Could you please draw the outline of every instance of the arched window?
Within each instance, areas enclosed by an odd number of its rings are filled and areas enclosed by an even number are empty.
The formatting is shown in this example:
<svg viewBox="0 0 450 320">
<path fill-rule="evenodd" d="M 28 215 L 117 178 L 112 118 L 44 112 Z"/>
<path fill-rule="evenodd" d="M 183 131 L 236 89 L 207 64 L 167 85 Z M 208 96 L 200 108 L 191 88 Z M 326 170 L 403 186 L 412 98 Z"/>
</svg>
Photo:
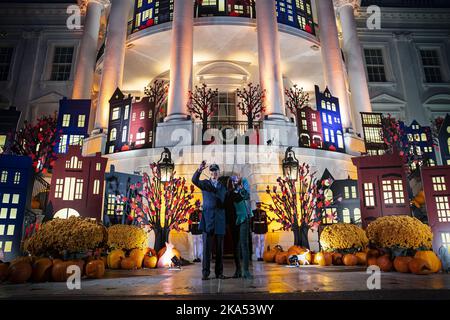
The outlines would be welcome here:
<svg viewBox="0 0 450 320">
<path fill-rule="evenodd" d="M 110 141 L 115 141 L 117 137 L 117 130 L 118 129 L 115 128 L 111 129 L 110 134 Z"/>
<path fill-rule="evenodd" d="M 355 208 L 354 211 L 354 222 L 357 223 L 361 223 L 361 213 L 360 208 Z"/>
<path fill-rule="evenodd" d="M 343 211 L 343 222 L 345 223 L 349 223 L 351 222 L 350 211 L 348 208 L 344 208 Z"/>
<path fill-rule="evenodd" d="M 124 126 L 122 130 L 122 137 L 121 141 L 124 142 L 128 141 L 127 140 L 127 126 Z"/>
<path fill-rule="evenodd" d="M 54 218 L 66 219 L 72 216 L 79 217 L 80 215 L 77 211 L 71 208 L 64 208 L 55 213 Z"/>
<path fill-rule="evenodd" d="M 72 156 L 74 157 L 71 157 L 70 166 L 71 169 L 76 169 L 78 166 L 78 158 L 76 156 Z"/>
</svg>

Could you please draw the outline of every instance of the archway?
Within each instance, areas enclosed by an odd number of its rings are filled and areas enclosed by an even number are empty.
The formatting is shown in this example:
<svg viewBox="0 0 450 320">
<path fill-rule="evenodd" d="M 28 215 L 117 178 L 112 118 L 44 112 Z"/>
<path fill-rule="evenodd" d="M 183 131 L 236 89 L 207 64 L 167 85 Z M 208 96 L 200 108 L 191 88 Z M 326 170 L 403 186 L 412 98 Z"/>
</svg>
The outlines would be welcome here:
<svg viewBox="0 0 450 320">
<path fill-rule="evenodd" d="M 78 217 L 81 215 L 75 209 L 69 208 L 63 208 L 65 209 L 61 209 L 55 213 L 54 218 L 66 219 L 72 216 Z"/>
</svg>

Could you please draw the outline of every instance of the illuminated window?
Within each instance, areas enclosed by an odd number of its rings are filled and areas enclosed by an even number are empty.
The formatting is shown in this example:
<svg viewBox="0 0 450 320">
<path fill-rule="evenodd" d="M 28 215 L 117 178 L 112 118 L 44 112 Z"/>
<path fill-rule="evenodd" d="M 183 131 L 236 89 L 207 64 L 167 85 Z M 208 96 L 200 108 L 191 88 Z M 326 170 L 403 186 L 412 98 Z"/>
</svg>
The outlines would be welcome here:
<svg viewBox="0 0 450 320">
<path fill-rule="evenodd" d="M 450 253 L 450 233 L 441 233 L 441 236 L 442 246 L 446 247 L 449 253 Z"/>
<path fill-rule="evenodd" d="M 308 130 L 307 121 L 308 120 L 302 120 L 302 126 L 303 130 Z"/>
<path fill-rule="evenodd" d="M 65 81 L 69 80 L 71 72 L 74 48 L 72 47 L 55 47 L 54 53 L 50 78 L 51 81 Z"/>
<path fill-rule="evenodd" d="M 394 204 L 394 202 L 397 204 L 403 204 L 404 202 L 404 197 L 403 186 L 402 181 L 397 179 L 398 180 L 383 180 L 382 184 L 383 188 L 383 192 L 384 202 L 386 204 Z"/>
<path fill-rule="evenodd" d="M 383 130 L 382 128 L 372 127 L 364 127 L 364 136 L 367 142 L 370 143 L 383 143 Z"/>
<path fill-rule="evenodd" d="M 101 163 L 96 163 L 96 171 L 100 171 L 101 169 Z"/>
<path fill-rule="evenodd" d="M 10 194 L 5 193 L 4 195 L 3 193 L 2 203 L 6 203 L 6 204 L 10 202 Z"/>
<path fill-rule="evenodd" d="M 337 222 L 336 217 L 336 213 L 337 209 L 335 208 L 326 208 L 325 211 L 325 215 L 323 218 L 323 223 L 326 224 L 332 224 Z"/>
<path fill-rule="evenodd" d="M 84 137 L 83 135 L 70 135 L 69 144 L 70 145 L 77 145 L 82 146 Z"/>
<path fill-rule="evenodd" d="M 116 196 L 113 194 L 108 194 L 107 203 L 107 214 L 110 215 L 114 215 L 114 210 L 115 206 Z"/>
<path fill-rule="evenodd" d="M 315 121 L 312 122 L 312 127 L 313 131 L 316 131 L 317 133 L 318 129 L 317 122 Z"/>
<path fill-rule="evenodd" d="M 71 115 L 69 114 L 64 114 L 63 117 L 62 123 L 62 127 L 69 127 L 70 123 L 70 121 Z"/>
<path fill-rule="evenodd" d="M 325 113 L 322 114 L 322 119 L 324 123 L 327 123 L 327 117 Z"/>
<path fill-rule="evenodd" d="M 6 241 L 5 243 L 4 252 L 7 253 L 11 252 L 12 250 L 12 241 Z"/>
<path fill-rule="evenodd" d="M 0 236 L 3 236 L 5 232 L 5 225 L 0 225 Z"/>
<path fill-rule="evenodd" d="M 126 105 L 124 112 L 124 120 L 128 120 L 129 116 L 129 112 L 130 106 L 128 105 Z"/>
<path fill-rule="evenodd" d="M 434 191 L 446 191 L 446 184 L 445 177 L 443 176 L 439 176 L 437 177 L 432 177 L 432 179 L 433 187 Z"/>
<path fill-rule="evenodd" d="M 113 107 L 112 114 L 111 120 L 115 120 L 119 119 L 120 115 L 120 108 L 118 107 L 114 108 Z"/>
<path fill-rule="evenodd" d="M 145 143 L 145 140 L 146 134 L 143 130 L 143 132 L 138 132 L 136 135 L 136 145 L 140 145 Z"/>
<path fill-rule="evenodd" d="M 62 179 L 58 179 L 56 180 L 55 191 L 55 198 L 62 198 L 63 192 L 64 180 Z"/>
<path fill-rule="evenodd" d="M 110 146 L 109 149 L 109 153 L 114 153 L 115 147 L 114 146 Z"/>
<path fill-rule="evenodd" d="M 8 225 L 7 234 L 7 236 L 12 236 L 14 235 L 14 231 L 15 227 L 14 225 Z"/>
<path fill-rule="evenodd" d="M 450 222 L 450 212 L 449 197 L 447 196 L 439 196 L 435 197 L 437 211 L 439 222 Z"/>
<path fill-rule="evenodd" d="M 9 219 L 16 219 L 17 217 L 17 208 L 11 208 L 10 211 Z"/>
<path fill-rule="evenodd" d="M 62 135 L 60 139 L 59 146 L 59 153 L 65 153 L 67 149 L 67 135 Z"/>
<path fill-rule="evenodd" d="M 356 199 L 357 197 L 357 195 L 356 186 L 352 186 L 351 188 L 352 198 Z"/>
<path fill-rule="evenodd" d="M 132 121 L 135 121 L 136 119 L 136 114 L 134 111 L 132 114 Z"/>
<path fill-rule="evenodd" d="M 350 210 L 348 208 L 344 208 L 343 211 L 343 222 L 346 223 L 350 223 L 351 221 Z"/>
<path fill-rule="evenodd" d="M 117 137 L 117 130 L 116 128 L 112 128 L 110 132 L 110 141 L 115 141 Z"/>
<path fill-rule="evenodd" d="M 82 199 L 83 187 L 83 179 L 76 179 L 75 188 L 75 194 L 74 198 L 77 200 L 81 200 Z"/>
<path fill-rule="evenodd" d="M 328 128 L 326 128 L 324 129 L 325 137 L 325 141 L 328 141 L 326 142 L 330 141 L 330 136 Z"/>
<path fill-rule="evenodd" d="M 375 206 L 374 186 L 373 184 L 374 183 L 364 183 L 364 192 L 365 206 L 367 207 L 371 207 Z"/>
<path fill-rule="evenodd" d="M 145 117 L 145 111 L 141 111 L 140 114 L 140 120 L 143 120 Z"/>
<path fill-rule="evenodd" d="M 203 0 L 202 3 L 203 6 L 213 6 L 217 5 L 217 0 Z"/>
<path fill-rule="evenodd" d="M 359 208 L 355 208 L 354 211 L 354 222 L 356 223 L 360 223 L 361 221 L 361 212 Z"/>
<path fill-rule="evenodd" d="M 79 115 L 78 118 L 78 127 L 84 127 L 85 125 L 86 116 L 84 115 Z"/>
<path fill-rule="evenodd" d="M 349 199 L 350 197 L 349 188 L 350 187 L 346 186 L 344 188 L 344 197 L 345 199 Z"/>
<path fill-rule="evenodd" d="M 340 148 L 344 148 L 344 144 L 342 132 L 341 131 L 337 131 L 337 137 L 338 147 Z"/>
<path fill-rule="evenodd" d="M 3 170 L 1 174 L 1 183 L 6 183 L 8 178 L 8 171 L 4 170 Z"/>
<path fill-rule="evenodd" d="M 0 219 L 5 219 L 7 218 L 7 214 L 8 210 L 7 208 L 1 208 L 0 211 Z"/>
<path fill-rule="evenodd" d="M 127 140 L 127 128 L 128 130 L 127 126 L 124 126 L 122 130 L 122 137 L 121 141 L 124 142 L 128 141 Z"/>
<path fill-rule="evenodd" d="M 382 183 L 382 185 L 384 201 L 385 204 L 393 204 L 394 202 L 392 189 L 392 185 L 390 180 L 384 180 Z"/>
<path fill-rule="evenodd" d="M 100 180 L 96 179 L 95 181 L 94 179 L 93 194 L 97 195 L 99 194 L 100 186 Z"/>
<path fill-rule="evenodd" d="M 14 184 L 18 184 L 20 183 L 21 173 L 19 172 L 15 172 L 14 179 Z"/>
<path fill-rule="evenodd" d="M 75 156 L 72 156 L 71 159 L 66 161 L 66 169 L 82 169 L 82 161 L 77 158 L 79 157 Z"/>
<path fill-rule="evenodd" d="M 144 22 L 148 20 L 153 18 L 153 8 L 149 8 L 151 9 L 148 9 L 142 12 L 142 22 Z"/>
<path fill-rule="evenodd" d="M 5 146 L 6 142 L 6 140 L 7 136 L 5 135 L 0 135 L 0 148 L 3 148 Z"/>
<path fill-rule="evenodd" d="M 20 196 L 19 194 L 14 194 L 12 198 L 12 202 L 10 203 L 15 204 L 19 204 Z"/>
</svg>

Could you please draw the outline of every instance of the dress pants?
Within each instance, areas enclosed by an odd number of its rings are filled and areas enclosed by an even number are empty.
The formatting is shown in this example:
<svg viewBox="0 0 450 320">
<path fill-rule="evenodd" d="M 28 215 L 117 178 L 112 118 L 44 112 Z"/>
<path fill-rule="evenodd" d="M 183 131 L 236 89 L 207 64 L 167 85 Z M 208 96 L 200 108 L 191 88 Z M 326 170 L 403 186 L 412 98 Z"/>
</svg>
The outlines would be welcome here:
<svg viewBox="0 0 450 320">
<path fill-rule="evenodd" d="M 242 271 L 249 272 L 250 249 L 249 244 L 249 220 L 247 219 L 242 224 L 233 227 L 233 232 L 232 230 L 233 235 L 234 255 L 235 264 L 236 268 L 236 274 L 242 274 Z M 242 270 L 241 267 L 241 257 L 242 259 Z"/>
<path fill-rule="evenodd" d="M 265 238 L 265 234 L 255 234 L 254 232 L 254 238 L 253 236 L 255 247 L 255 254 L 257 259 L 263 257 L 264 250 L 265 248 L 264 249 L 265 242 L 264 244 Z"/>
<path fill-rule="evenodd" d="M 212 253 L 212 248 L 214 236 L 215 236 L 216 240 L 216 248 L 215 269 L 215 273 L 216 277 L 223 275 L 223 255 L 224 235 L 215 235 L 213 233 L 209 233 L 203 232 L 203 252 L 202 269 L 202 273 L 204 277 L 208 277 L 210 273 L 210 264 Z"/>
<path fill-rule="evenodd" d="M 196 235 L 192 235 L 193 241 L 193 249 L 194 259 L 202 259 L 203 247 L 203 235 L 201 234 L 194 234 Z"/>
</svg>

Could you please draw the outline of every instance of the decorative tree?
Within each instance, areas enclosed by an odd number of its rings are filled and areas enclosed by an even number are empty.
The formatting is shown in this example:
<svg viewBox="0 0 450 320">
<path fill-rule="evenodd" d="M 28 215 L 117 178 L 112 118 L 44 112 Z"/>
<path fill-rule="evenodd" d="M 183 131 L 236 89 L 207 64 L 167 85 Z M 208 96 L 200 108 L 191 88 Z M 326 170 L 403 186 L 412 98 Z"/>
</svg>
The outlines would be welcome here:
<svg viewBox="0 0 450 320">
<path fill-rule="evenodd" d="M 299 168 L 299 190 L 297 191 L 296 181 L 288 178 L 284 178 L 278 177 L 277 182 L 278 186 L 271 188 L 267 186 L 266 192 L 271 196 L 272 204 L 264 206 L 276 216 L 269 221 L 275 221 L 281 224 L 281 230 L 291 230 L 294 235 L 294 245 L 298 245 L 309 249 L 308 232 L 311 229 L 316 230 L 322 223 L 325 216 L 329 219 L 335 219 L 333 214 L 326 215 L 324 208 L 330 205 L 332 201 L 325 199 L 325 192 L 332 183 L 332 179 L 317 179 L 315 176 L 316 172 L 311 172 L 309 165 L 303 163 Z M 277 191 L 279 186 L 280 192 Z"/>
<path fill-rule="evenodd" d="M 164 112 L 163 107 L 167 97 L 169 86 L 164 80 L 154 80 L 153 83 L 144 89 L 145 94 L 149 97 L 150 97 L 150 101 L 154 102 L 154 119 L 156 120 L 157 119 L 159 114 Z"/>
<path fill-rule="evenodd" d="M 259 84 L 255 86 L 250 82 L 244 90 L 236 89 L 236 95 L 240 100 L 237 106 L 238 108 L 247 119 L 248 129 L 252 129 L 254 121 L 259 118 L 265 111 L 264 103 L 265 95 L 266 91 L 261 88 Z"/>
<path fill-rule="evenodd" d="M 36 173 L 46 173 L 51 170 L 57 157 L 54 149 L 60 138 L 60 132 L 57 131 L 57 123 L 56 116 L 43 116 L 37 120 L 36 124 L 32 124 L 27 121 L 24 122 L 23 128 L 13 134 L 12 135 L 12 141 L 7 152 L 12 154 L 28 156 L 32 159 L 32 163 Z"/>
<path fill-rule="evenodd" d="M 304 91 L 303 88 L 297 88 L 299 87 L 295 84 L 292 88 L 288 89 L 285 90 L 286 100 L 286 105 L 290 112 L 296 115 L 298 111 L 307 106 L 309 102 L 309 94 Z"/>
<path fill-rule="evenodd" d="M 202 134 L 206 133 L 208 119 L 216 112 L 218 108 L 217 101 L 218 93 L 218 89 L 213 90 L 210 88 L 208 88 L 206 84 L 202 84 L 201 87 L 195 86 L 194 91 L 189 91 L 189 98 L 188 109 L 191 114 L 197 119 L 202 120 Z"/>
<path fill-rule="evenodd" d="M 159 251 L 168 242 L 169 234 L 171 230 L 181 231 L 180 225 L 187 222 L 190 215 L 196 208 L 192 202 L 194 189 L 193 185 L 188 187 L 184 178 L 172 178 L 166 183 L 161 183 L 161 174 L 157 165 L 154 163 L 150 165 L 151 171 L 151 177 L 146 173 L 143 174 L 142 181 L 135 184 L 130 185 L 131 192 L 129 197 L 119 196 L 119 200 L 128 203 L 131 211 L 128 217 L 131 217 L 131 213 L 134 213 L 133 223 L 138 225 L 144 228 L 148 231 L 153 230 L 155 233 L 155 250 Z"/>
</svg>

